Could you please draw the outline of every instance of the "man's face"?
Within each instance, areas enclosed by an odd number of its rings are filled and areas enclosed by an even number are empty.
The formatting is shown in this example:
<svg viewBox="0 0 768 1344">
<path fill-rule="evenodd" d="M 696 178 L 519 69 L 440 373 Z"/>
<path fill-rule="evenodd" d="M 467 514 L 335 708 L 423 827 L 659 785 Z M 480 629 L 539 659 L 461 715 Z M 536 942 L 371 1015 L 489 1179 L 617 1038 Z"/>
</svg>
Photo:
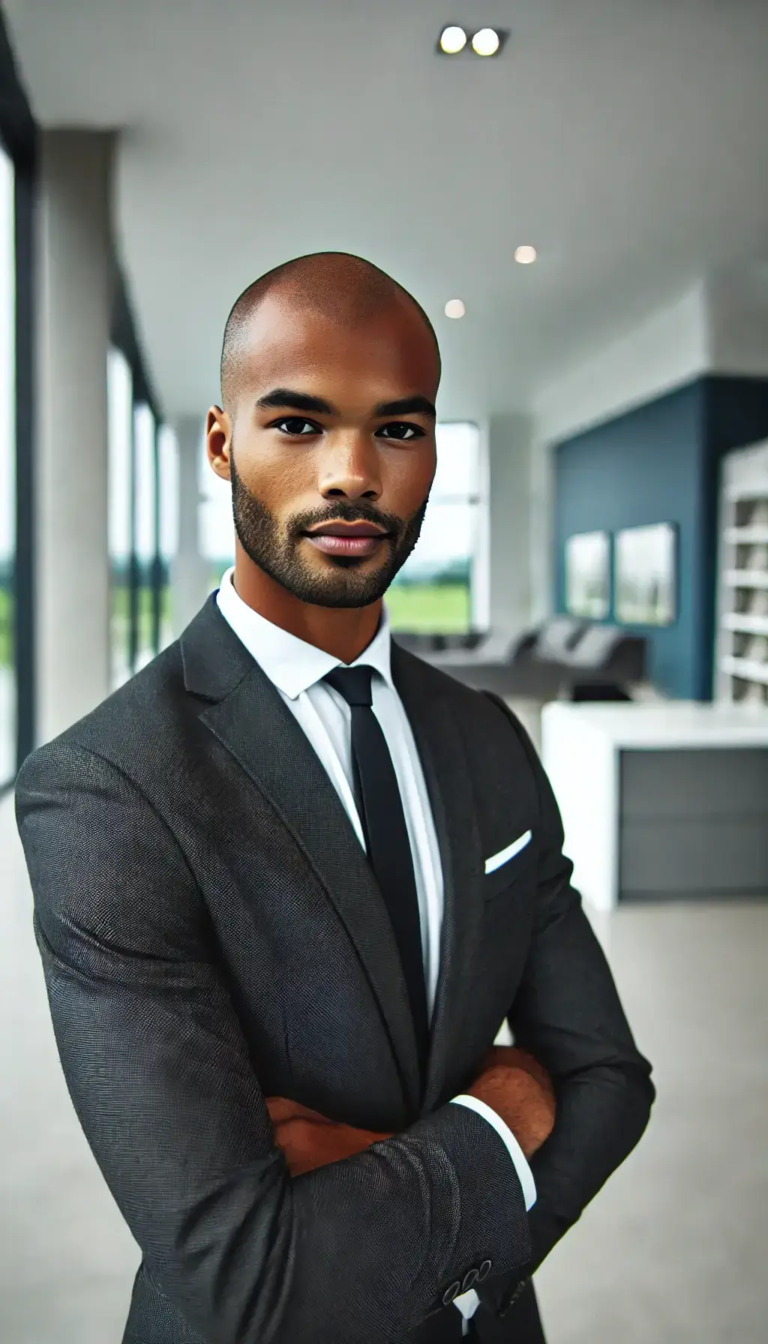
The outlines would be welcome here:
<svg viewBox="0 0 768 1344">
<path fill-rule="evenodd" d="M 440 374 L 432 339 L 415 311 L 399 305 L 357 328 L 292 306 L 287 300 L 269 296 L 252 317 L 232 421 L 229 458 L 235 528 L 242 547 L 255 564 L 304 603 L 329 607 L 363 607 L 381 599 L 418 540 L 436 465 L 433 405 Z M 355 536 L 361 525 L 377 529 L 374 536 Z"/>
</svg>

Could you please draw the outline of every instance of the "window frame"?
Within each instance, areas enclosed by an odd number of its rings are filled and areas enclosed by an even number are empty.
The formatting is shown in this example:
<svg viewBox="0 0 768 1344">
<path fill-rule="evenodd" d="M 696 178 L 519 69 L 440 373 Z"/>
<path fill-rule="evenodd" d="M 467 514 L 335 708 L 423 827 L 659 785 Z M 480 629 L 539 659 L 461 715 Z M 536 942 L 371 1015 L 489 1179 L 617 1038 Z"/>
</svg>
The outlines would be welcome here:
<svg viewBox="0 0 768 1344">
<path fill-rule="evenodd" d="M 0 142 L 14 170 L 15 311 L 15 506 L 16 516 L 14 574 L 14 672 L 16 683 L 16 767 L 11 780 L 0 780 L 0 796 L 13 788 L 19 767 L 34 746 L 36 734 L 34 572 L 35 462 L 34 385 L 35 219 L 37 180 L 38 132 L 24 91 L 19 79 L 4 18 L 0 12 Z"/>
</svg>

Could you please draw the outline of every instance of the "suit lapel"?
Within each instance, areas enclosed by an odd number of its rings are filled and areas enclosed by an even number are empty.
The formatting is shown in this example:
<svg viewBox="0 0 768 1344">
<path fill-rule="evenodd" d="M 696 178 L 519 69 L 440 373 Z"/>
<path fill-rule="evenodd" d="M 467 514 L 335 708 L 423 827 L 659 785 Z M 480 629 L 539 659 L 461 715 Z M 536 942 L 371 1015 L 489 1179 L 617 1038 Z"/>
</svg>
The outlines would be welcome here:
<svg viewBox="0 0 768 1344">
<path fill-rule="evenodd" d="M 280 695 L 224 619 L 212 595 L 180 638 L 187 690 L 212 702 L 199 716 L 269 801 L 304 853 L 324 887 L 358 953 L 377 1002 L 400 1070 L 409 1109 L 415 1113 L 420 1102 L 416 1041 L 400 959 L 383 898 L 345 810 L 321 762 Z"/>
<path fill-rule="evenodd" d="M 425 1115 L 442 1100 L 451 1054 L 458 1050 L 472 1006 L 473 972 L 482 919 L 483 858 L 469 768 L 460 728 L 444 683 L 429 667 L 392 642 L 392 673 L 415 737 L 431 803 L 442 864 L 444 887 L 444 910 L 441 939 L 440 971 L 432 1020 L 427 1079 L 422 1111 Z"/>
</svg>

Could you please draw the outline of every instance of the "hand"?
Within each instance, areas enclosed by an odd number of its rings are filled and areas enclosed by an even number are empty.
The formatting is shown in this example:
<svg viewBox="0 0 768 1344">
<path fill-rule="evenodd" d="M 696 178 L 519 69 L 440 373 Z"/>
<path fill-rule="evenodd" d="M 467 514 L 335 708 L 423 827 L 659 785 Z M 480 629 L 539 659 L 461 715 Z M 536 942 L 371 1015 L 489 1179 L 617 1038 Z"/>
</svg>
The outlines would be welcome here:
<svg viewBox="0 0 768 1344">
<path fill-rule="evenodd" d="M 554 1127 L 556 1112 L 555 1092 L 547 1072 L 531 1055 L 515 1047 L 493 1046 L 483 1059 L 480 1075 L 466 1092 L 488 1104 L 505 1122 L 516 1138 L 526 1158 L 530 1158 L 549 1137 Z"/>
<path fill-rule="evenodd" d="M 340 1122 L 331 1121 L 318 1112 L 285 1098 L 275 1097 L 265 1099 L 275 1131 L 275 1141 L 285 1154 L 291 1175 L 296 1176 L 317 1168 L 352 1156 L 367 1149 L 373 1143 L 391 1137 L 392 1133 L 382 1133 L 360 1129 Z"/>
</svg>

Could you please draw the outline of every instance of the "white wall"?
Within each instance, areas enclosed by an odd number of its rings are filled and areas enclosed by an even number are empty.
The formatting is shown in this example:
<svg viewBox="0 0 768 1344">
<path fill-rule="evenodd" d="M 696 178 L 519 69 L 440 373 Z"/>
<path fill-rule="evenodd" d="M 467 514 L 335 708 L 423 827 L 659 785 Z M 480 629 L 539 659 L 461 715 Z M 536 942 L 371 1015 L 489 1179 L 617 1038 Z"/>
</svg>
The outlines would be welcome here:
<svg viewBox="0 0 768 1344">
<path fill-rule="evenodd" d="M 536 440 L 543 444 L 566 438 L 602 421 L 612 419 L 633 408 L 667 393 L 706 372 L 711 360 L 707 286 L 698 283 L 686 293 L 630 330 L 623 333 L 588 360 L 572 368 L 542 391 L 534 400 L 533 413 Z"/>
</svg>

